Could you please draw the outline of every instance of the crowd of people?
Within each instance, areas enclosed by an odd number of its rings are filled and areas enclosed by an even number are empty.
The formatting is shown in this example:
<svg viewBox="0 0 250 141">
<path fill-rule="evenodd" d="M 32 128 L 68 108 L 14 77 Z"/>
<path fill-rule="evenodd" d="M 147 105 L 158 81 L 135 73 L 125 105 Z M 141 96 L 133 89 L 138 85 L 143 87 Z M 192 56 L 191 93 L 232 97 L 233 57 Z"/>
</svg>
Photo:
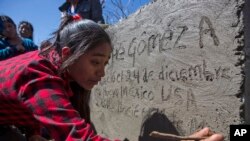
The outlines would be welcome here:
<svg viewBox="0 0 250 141">
<path fill-rule="evenodd" d="M 1 34 L 0 43 L 0 60 L 4 60 L 18 55 L 26 52 L 33 51 L 38 49 L 38 46 L 34 44 L 34 42 L 30 39 L 23 36 L 29 35 L 31 36 L 32 34 L 30 30 L 28 34 L 28 26 L 23 26 L 22 23 L 19 25 L 20 29 L 20 37 L 19 35 L 16 28 L 17 28 L 15 23 L 14 22 L 10 17 L 5 15 L 1 15 L 0 18 L 0 36 Z"/>
<path fill-rule="evenodd" d="M 0 15 L 0 98 L 0 140 L 13 141 L 40 141 L 53 140 L 58 141 L 91 140 L 95 141 L 110 140 L 97 134 L 91 123 L 89 102 L 91 90 L 101 79 L 105 75 L 104 71 L 112 52 L 112 45 L 110 37 L 99 23 L 104 23 L 100 1 L 98 0 L 67 0 L 58 8 L 62 13 L 62 19 L 60 24 L 52 39 L 43 41 L 39 48 L 34 42 L 33 37 L 34 27 L 27 21 L 22 21 L 16 26 L 15 22 L 8 15 Z M 203 141 L 222 141 L 224 135 L 211 132 L 210 128 L 204 128 L 190 136 L 197 137 L 210 136 Z"/>
</svg>

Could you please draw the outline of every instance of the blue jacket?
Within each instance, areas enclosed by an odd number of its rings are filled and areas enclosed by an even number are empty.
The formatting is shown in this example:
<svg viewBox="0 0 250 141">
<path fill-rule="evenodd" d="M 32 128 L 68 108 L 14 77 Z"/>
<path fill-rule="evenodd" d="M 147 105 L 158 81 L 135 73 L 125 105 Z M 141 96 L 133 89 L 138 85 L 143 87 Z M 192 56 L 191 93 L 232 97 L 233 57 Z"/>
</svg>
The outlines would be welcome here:
<svg viewBox="0 0 250 141">
<path fill-rule="evenodd" d="M 35 50 L 39 49 L 38 48 L 38 46 L 34 44 L 35 43 L 31 40 L 26 38 L 23 38 L 22 41 L 22 45 L 24 46 L 25 50 L 24 52 L 19 52 L 16 48 L 15 46 L 9 44 L 8 41 L 4 40 L 5 39 L 0 39 L 0 61 L 3 60 L 16 56 L 20 54 L 24 54 L 23 53 Z"/>
</svg>

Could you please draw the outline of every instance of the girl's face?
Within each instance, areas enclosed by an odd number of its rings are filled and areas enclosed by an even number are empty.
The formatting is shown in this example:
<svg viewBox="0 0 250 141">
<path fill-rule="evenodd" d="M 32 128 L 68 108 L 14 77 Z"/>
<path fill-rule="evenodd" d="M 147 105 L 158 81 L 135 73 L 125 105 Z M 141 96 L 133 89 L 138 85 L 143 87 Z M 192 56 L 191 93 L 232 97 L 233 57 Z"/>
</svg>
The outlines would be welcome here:
<svg viewBox="0 0 250 141">
<path fill-rule="evenodd" d="M 4 22 L 3 26 L 4 24 L 4 29 L 2 35 L 3 33 L 4 37 L 9 38 L 13 38 L 17 36 L 16 28 L 15 25 L 9 22 Z"/>
<path fill-rule="evenodd" d="M 74 80 L 82 87 L 88 90 L 91 90 L 101 79 L 105 74 L 105 67 L 108 63 L 110 57 L 111 51 L 112 53 L 111 45 L 108 43 L 103 43 L 96 46 L 96 47 L 90 50 L 85 52 L 74 64 L 70 66 L 68 70 L 71 77 Z"/>
<path fill-rule="evenodd" d="M 19 28 L 19 32 L 21 36 L 25 38 L 29 38 L 32 37 L 32 31 L 29 25 L 25 24 L 21 24 Z"/>
</svg>

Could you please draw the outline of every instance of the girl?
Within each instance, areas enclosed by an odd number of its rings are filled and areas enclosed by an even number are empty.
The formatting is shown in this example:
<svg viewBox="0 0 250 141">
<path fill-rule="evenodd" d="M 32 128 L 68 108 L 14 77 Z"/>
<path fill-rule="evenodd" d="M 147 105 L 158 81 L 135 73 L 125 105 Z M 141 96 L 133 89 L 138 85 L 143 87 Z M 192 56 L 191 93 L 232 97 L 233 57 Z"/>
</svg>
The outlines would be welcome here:
<svg viewBox="0 0 250 141">
<path fill-rule="evenodd" d="M 94 133 L 90 124 L 90 111 L 88 103 L 90 91 L 101 79 L 105 74 L 104 69 L 108 62 L 112 51 L 111 41 L 107 33 L 96 23 L 92 21 L 75 19 L 72 17 L 66 17 L 60 26 L 58 31 L 55 34 L 54 41 L 51 46 L 44 48 L 40 54 L 36 51 L 30 52 L 25 55 L 22 55 L 0 62 L 0 116 L 0 125 L 12 124 L 17 125 L 27 126 L 34 132 L 28 132 L 35 137 L 39 137 L 41 127 L 45 127 L 55 141 L 92 140 L 97 141 L 108 140 Z M 219 134 L 215 134 L 205 141 L 220 141 L 224 138 Z M 203 136 L 208 135 L 208 129 L 204 129 L 193 136 Z"/>
<path fill-rule="evenodd" d="M 38 48 L 31 40 L 27 39 L 23 39 L 18 36 L 16 28 L 16 25 L 10 17 L 4 15 L 0 15 L 0 37 L 1 35 L 0 42 L 0 61 L 3 60 L 25 53 L 30 51 L 37 50 Z"/>
<path fill-rule="evenodd" d="M 26 21 L 21 21 L 18 26 L 18 30 L 21 37 L 26 38 L 27 38 L 33 41 L 33 34 L 34 30 L 32 24 L 30 22 Z"/>
</svg>

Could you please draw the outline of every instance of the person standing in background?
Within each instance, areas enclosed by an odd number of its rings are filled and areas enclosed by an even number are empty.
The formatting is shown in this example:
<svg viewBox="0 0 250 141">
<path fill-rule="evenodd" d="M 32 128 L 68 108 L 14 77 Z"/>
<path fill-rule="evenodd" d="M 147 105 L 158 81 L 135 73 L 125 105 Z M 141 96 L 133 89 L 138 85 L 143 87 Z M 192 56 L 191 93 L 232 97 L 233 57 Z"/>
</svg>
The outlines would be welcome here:
<svg viewBox="0 0 250 141">
<path fill-rule="evenodd" d="M 66 0 L 66 2 L 62 4 L 59 8 L 62 14 L 62 18 L 63 17 L 66 15 L 73 15 L 78 14 L 84 19 L 89 19 L 94 21 L 97 23 L 105 24 L 104 23 L 104 19 L 102 15 L 102 6 L 99 0 Z"/>
</svg>

